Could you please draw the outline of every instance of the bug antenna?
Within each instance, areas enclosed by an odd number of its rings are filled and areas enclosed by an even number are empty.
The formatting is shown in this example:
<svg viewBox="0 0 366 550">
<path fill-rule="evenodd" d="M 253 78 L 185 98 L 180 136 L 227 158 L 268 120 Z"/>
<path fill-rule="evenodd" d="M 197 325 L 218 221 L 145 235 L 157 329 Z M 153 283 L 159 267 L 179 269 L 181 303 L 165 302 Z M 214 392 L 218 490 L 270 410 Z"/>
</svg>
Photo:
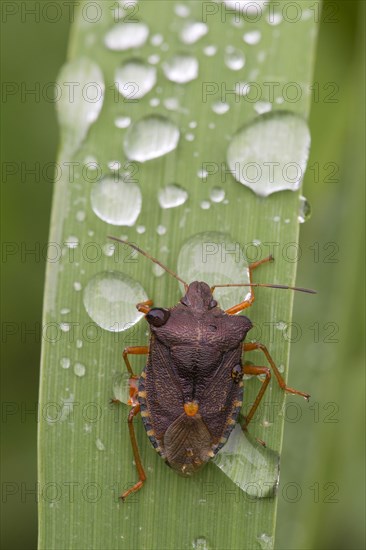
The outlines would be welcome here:
<svg viewBox="0 0 366 550">
<path fill-rule="evenodd" d="M 246 284 L 230 284 L 214 285 L 213 289 L 214 288 L 225 287 L 263 287 L 279 289 L 286 289 L 307 293 L 313 294 L 317 294 L 316 290 L 298 287 L 294 287 L 285 285 L 276 284 L 254 283 L 248 283 Z"/>
<path fill-rule="evenodd" d="M 130 246 L 130 247 L 146 257 L 158 265 L 168 273 L 179 281 L 184 284 L 186 290 L 188 288 L 188 284 L 183 280 L 175 273 L 163 264 L 157 259 L 152 256 L 148 253 L 144 251 L 136 245 L 128 241 L 117 238 L 112 236 L 108 236 L 108 238 L 117 242 Z"/>
</svg>

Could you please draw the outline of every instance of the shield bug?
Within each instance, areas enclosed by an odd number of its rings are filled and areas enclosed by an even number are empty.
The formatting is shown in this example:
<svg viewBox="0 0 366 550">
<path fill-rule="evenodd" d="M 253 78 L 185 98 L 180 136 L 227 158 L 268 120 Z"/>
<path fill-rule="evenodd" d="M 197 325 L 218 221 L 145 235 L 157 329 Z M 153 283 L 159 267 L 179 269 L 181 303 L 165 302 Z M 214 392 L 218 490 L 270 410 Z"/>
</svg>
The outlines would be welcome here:
<svg viewBox="0 0 366 550">
<path fill-rule="evenodd" d="M 269 384 L 272 370 L 281 389 L 308 399 L 310 395 L 287 386 L 265 345 L 258 342 L 245 343 L 245 338 L 252 326 L 250 318 L 236 315 L 254 303 L 254 287 L 266 287 L 297 290 L 314 294 L 312 290 L 282 285 L 252 283 L 252 272 L 262 264 L 273 260 L 272 256 L 248 265 L 250 284 L 227 284 L 210 287 L 204 282 L 193 281 L 189 284 L 155 258 L 134 244 L 110 236 L 114 240 L 129 246 L 154 262 L 184 285 L 185 293 L 178 303 L 170 308 L 153 307 L 152 299 L 136 305 L 137 309 L 144 314 L 150 328 L 150 346 L 137 346 L 124 348 L 123 357 L 130 376 L 129 385 L 131 410 L 128 416 L 128 425 L 139 481 L 121 495 L 122 500 L 143 486 L 146 476 L 138 450 L 133 423 L 134 416 L 140 413 L 148 436 L 154 448 L 171 468 L 183 476 L 190 476 L 207 463 L 225 444 L 238 419 L 242 404 L 244 375 L 264 375 L 264 380 L 256 398 L 249 411 L 242 427 L 246 430 Z M 250 297 L 226 310 L 221 309 L 214 297 L 215 287 L 250 286 Z M 261 349 L 271 368 L 243 364 L 243 352 Z M 129 359 L 129 355 L 147 355 L 146 366 L 139 377 L 134 374 Z"/>
</svg>

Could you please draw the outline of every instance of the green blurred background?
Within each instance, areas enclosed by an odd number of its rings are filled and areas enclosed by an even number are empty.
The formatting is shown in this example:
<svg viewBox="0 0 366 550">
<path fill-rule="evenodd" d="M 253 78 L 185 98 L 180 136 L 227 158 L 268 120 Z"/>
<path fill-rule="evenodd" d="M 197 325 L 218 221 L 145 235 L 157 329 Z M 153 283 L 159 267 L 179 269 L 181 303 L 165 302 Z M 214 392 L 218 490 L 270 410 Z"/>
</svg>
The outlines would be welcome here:
<svg viewBox="0 0 366 550">
<path fill-rule="evenodd" d="M 288 406 L 282 462 L 276 549 L 364 549 L 364 441 L 364 180 L 364 51 L 365 3 L 356 1 L 325 1 L 320 29 L 310 124 L 312 139 L 311 156 L 303 190 L 312 205 L 313 216 L 301 229 L 301 257 L 298 267 L 298 284 L 318 289 L 316 300 L 295 300 L 294 322 L 301 326 L 301 333 L 291 350 L 291 385 L 310 392 L 312 397 L 308 413 L 298 418 L 296 406 Z M 58 12 L 50 10 L 48 19 L 30 12 L 40 2 L 2 2 L 2 5 L 2 164 L 2 436 L 2 549 L 35 549 L 37 538 L 36 467 L 37 397 L 41 339 L 40 332 L 45 265 L 41 249 L 47 243 L 52 193 L 52 166 L 57 154 L 58 132 L 55 110 L 48 84 L 54 82 L 65 59 L 72 8 L 60 0 Z"/>
</svg>

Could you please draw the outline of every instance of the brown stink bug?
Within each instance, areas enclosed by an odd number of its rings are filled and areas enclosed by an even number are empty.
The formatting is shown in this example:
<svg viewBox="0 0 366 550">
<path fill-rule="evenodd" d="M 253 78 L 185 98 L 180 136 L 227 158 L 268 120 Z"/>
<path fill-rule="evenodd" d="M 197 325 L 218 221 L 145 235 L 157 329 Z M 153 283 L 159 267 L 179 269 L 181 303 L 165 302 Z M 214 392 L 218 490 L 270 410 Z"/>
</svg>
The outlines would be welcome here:
<svg viewBox="0 0 366 550">
<path fill-rule="evenodd" d="M 245 343 L 245 337 L 253 325 L 248 317 L 235 315 L 254 303 L 254 287 L 260 286 L 296 290 L 315 293 L 311 290 L 281 285 L 252 283 L 252 273 L 259 265 L 274 260 L 271 256 L 249 265 L 249 284 L 225 285 L 216 285 L 210 288 L 205 282 L 194 281 L 188 284 L 160 262 L 132 243 L 111 237 L 115 241 L 128 245 L 158 265 L 184 285 L 185 294 L 173 308 L 152 307 L 152 300 L 137 304 L 137 309 L 144 314 L 150 326 L 150 346 L 127 347 L 123 352 L 123 357 L 130 376 L 130 404 L 132 408 L 128 416 L 128 425 L 139 481 L 121 495 L 122 500 L 143 486 L 146 476 L 138 450 L 132 419 L 140 412 L 148 436 L 154 448 L 171 468 L 183 476 L 190 476 L 209 461 L 225 444 L 238 419 L 243 397 L 243 375 L 264 375 L 265 379 L 242 427 L 246 429 L 262 398 L 271 379 L 270 368 L 243 364 L 242 357 L 244 351 L 262 350 L 282 390 L 309 399 L 309 395 L 287 386 L 266 347 L 261 343 Z M 225 310 L 221 309 L 213 296 L 215 287 L 251 286 L 249 298 Z M 128 355 L 147 355 L 147 363 L 140 377 L 134 375 Z"/>
</svg>

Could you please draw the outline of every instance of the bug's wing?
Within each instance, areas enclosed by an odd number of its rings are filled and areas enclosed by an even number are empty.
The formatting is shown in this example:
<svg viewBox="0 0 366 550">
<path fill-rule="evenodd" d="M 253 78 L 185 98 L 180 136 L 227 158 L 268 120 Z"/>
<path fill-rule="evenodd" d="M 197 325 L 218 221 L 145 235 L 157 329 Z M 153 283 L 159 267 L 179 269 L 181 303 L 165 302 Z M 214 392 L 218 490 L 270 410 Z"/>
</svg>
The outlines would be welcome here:
<svg viewBox="0 0 366 550">
<path fill-rule="evenodd" d="M 204 398 L 200 403 L 200 412 L 204 421 L 213 437 L 219 439 L 222 437 L 227 437 L 233 427 L 239 413 L 241 406 L 243 391 L 243 384 L 234 382 L 231 374 L 234 366 L 240 363 L 241 350 L 236 348 L 224 354 L 221 364 L 207 384 L 205 389 Z M 227 428 L 229 430 L 226 435 Z"/>
<path fill-rule="evenodd" d="M 150 347 L 151 351 L 146 370 L 145 388 L 147 409 L 150 417 L 150 422 L 158 438 L 161 438 L 167 429 L 183 411 L 183 400 L 180 388 L 170 364 L 170 358 L 169 349 L 156 339 Z"/>
<path fill-rule="evenodd" d="M 188 417 L 184 413 L 176 419 L 166 432 L 164 438 L 165 458 L 172 468 L 182 475 L 187 476 L 191 475 L 209 460 L 212 457 L 211 450 L 212 443 L 211 434 L 199 414 L 194 417 Z"/>
</svg>

